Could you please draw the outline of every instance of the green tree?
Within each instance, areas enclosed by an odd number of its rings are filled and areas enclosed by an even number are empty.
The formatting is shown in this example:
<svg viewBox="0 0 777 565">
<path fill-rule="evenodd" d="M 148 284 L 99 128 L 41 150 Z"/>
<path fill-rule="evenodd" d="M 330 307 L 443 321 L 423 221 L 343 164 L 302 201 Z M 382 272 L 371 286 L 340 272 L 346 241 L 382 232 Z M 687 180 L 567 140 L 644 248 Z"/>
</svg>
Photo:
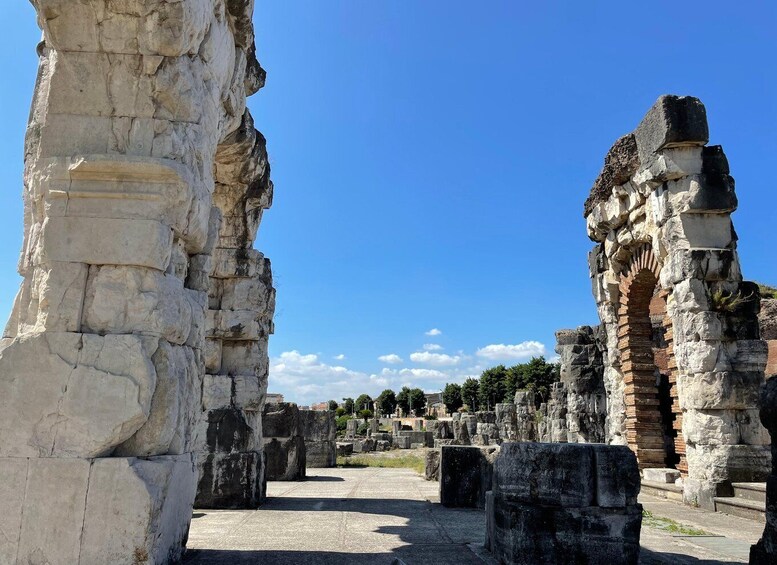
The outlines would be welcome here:
<svg viewBox="0 0 777 565">
<path fill-rule="evenodd" d="M 387 415 L 393 414 L 397 405 L 397 400 L 394 391 L 390 389 L 385 389 L 375 400 L 375 409 L 380 413 Z"/>
<path fill-rule="evenodd" d="M 416 416 L 420 414 L 425 410 L 426 402 L 426 396 L 422 389 L 418 388 L 415 388 L 410 390 L 408 394 L 408 398 L 409 408 L 411 412 L 415 411 Z"/>
<path fill-rule="evenodd" d="M 363 419 L 365 422 L 374 416 L 372 410 L 368 409 L 364 409 L 359 412 L 359 417 Z"/>
<path fill-rule="evenodd" d="M 462 388 L 460 385 L 453 383 L 448 383 L 443 390 L 442 395 L 442 399 L 448 413 L 454 413 L 463 406 L 462 393 Z"/>
<path fill-rule="evenodd" d="M 337 410 L 338 406 L 338 403 L 334 400 L 329 400 L 328 403 L 328 410 L 333 411 Z"/>
<path fill-rule="evenodd" d="M 345 410 L 346 414 L 350 414 L 349 415 L 354 413 L 354 402 L 353 398 L 347 397 L 349 398 L 343 398 L 343 404 L 342 406 Z"/>
<path fill-rule="evenodd" d="M 338 418 L 346 414 L 346 412 L 344 408 L 343 407 L 339 407 L 335 410 L 335 414 L 337 418 Z"/>
<path fill-rule="evenodd" d="M 369 395 L 365 394 L 361 394 L 357 399 L 355 403 L 355 409 L 358 411 L 369 409 L 372 403 L 372 399 Z"/>
<path fill-rule="evenodd" d="M 477 379 L 473 378 L 467 378 L 463 384 L 461 390 L 462 401 L 467 405 L 470 411 L 476 411 L 478 407 L 478 403 L 479 383 Z"/>
<path fill-rule="evenodd" d="M 523 388 L 531 390 L 535 393 L 535 401 L 538 407 L 543 402 L 547 401 L 549 397 L 552 384 L 560 380 L 560 368 L 559 364 L 547 363 L 544 357 L 540 356 L 531 359 L 528 363 L 524 364 L 523 371 L 525 384 Z"/>
<path fill-rule="evenodd" d="M 405 386 L 401 390 L 396 396 L 397 405 L 401 408 L 402 414 L 406 415 L 409 414 L 410 408 L 409 402 L 410 388 Z"/>
<path fill-rule="evenodd" d="M 495 405 L 503 400 L 505 395 L 507 374 L 507 369 L 503 364 L 486 370 L 481 375 L 479 380 L 478 401 L 481 409 L 490 410 L 494 409 Z"/>
</svg>

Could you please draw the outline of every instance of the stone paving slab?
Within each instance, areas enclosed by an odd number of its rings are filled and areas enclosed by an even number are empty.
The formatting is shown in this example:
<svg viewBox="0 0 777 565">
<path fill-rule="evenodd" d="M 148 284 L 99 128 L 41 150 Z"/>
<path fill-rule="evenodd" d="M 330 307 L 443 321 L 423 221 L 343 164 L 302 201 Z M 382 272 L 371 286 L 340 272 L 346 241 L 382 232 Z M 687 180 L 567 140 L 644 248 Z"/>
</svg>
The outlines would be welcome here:
<svg viewBox="0 0 777 565">
<path fill-rule="evenodd" d="M 269 499 L 258 511 L 196 510 L 191 527 L 187 553 L 184 560 L 185 565 L 302 564 L 329 565 L 356 564 L 437 565 L 494 563 L 482 548 L 484 533 L 484 514 L 482 510 L 444 508 L 439 504 L 438 483 L 426 481 L 411 470 L 380 468 L 308 469 L 311 476 L 304 482 L 272 482 L 268 484 Z M 639 501 L 653 514 L 714 533 L 716 537 L 677 536 L 654 528 L 642 527 L 640 565 L 715 565 L 746 562 L 750 544 L 760 537 L 762 524 L 736 517 L 703 511 L 653 497 L 642 495 Z"/>
</svg>

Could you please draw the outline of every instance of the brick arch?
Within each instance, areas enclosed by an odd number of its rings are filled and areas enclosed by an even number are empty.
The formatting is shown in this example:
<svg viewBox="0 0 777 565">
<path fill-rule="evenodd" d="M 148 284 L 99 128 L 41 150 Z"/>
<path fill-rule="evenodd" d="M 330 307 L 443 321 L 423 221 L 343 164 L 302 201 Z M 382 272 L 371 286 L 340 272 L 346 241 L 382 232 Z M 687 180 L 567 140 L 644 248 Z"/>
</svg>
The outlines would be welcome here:
<svg viewBox="0 0 777 565">
<path fill-rule="evenodd" d="M 667 299 L 670 292 L 660 287 L 659 280 L 661 265 L 648 244 L 644 244 L 634 250 L 620 281 L 620 303 L 618 311 L 618 347 L 621 357 L 621 368 L 623 376 L 626 411 L 626 442 L 636 454 L 641 468 L 675 466 L 684 473 L 687 469 L 681 426 L 682 421 L 676 386 L 677 369 L 673 351 L 673 333 L 671 320 L 667 313 Z"/>
</svg>

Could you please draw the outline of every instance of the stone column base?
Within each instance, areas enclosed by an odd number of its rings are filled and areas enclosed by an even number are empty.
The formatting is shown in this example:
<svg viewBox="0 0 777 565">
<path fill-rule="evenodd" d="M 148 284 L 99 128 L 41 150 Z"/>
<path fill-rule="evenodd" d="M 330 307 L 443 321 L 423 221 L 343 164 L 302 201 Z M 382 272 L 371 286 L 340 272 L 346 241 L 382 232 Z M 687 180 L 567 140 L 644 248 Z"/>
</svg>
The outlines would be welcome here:
<svg viewBox="0 0 777 565">
<path fill-rule="evenodd" d="M 0 458 L 0 529 L 5 535 L 0 538 L 0 563 L 45 563 L 49 565 L 155 564 L 180 561 L 185 549 L 196 487 L 197 473 L 191 454 L 143 458 L 108 458 L 88 459 L 46 458 Z"/>
</svg>

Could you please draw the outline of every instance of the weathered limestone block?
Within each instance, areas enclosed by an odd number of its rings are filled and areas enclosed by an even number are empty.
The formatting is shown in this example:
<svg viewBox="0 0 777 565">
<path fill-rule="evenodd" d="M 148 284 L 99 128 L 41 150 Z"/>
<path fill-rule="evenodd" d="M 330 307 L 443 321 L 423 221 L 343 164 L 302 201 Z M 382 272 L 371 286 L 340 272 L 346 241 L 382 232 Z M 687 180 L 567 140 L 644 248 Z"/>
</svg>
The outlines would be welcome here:
<svg viewBox="0 0 777 565">
<path fill-rule="evenodd" d="M 500 403 L 495 406 L 496 421 L 500 438 L 504 441 L 518 441 L 517 424 L 517 412 L 515 403 Z"/>
<path fill-rule="evenodd" d="M 179 560 L 183 553 L 191 516 L 191 510 L 197 473 L 191 455 L 153 457 L 147 459 L 125 458 L 80 459 L 76 458 L 0 458 L 0 465 L 4 478 L 3 484 L 7 492 L 0 503 L 4 531 L 13 535 L 6 535 L 0 545 L 0 559 L 3 563 L 40 562 L 55 564 L 85 563 L 95 564 L 108 562 L 134 564 L 140 561 L 160 564 Z"/>
<path fill-rule="evenodd" d="M 344 457 L 349 456 L 353 454 L 353 443 L 349 442 L 337 442 L 336 447 L 337 445 L 337 457 Z"/>
<path fill-rule="evenodd" d="M 485 447 L 443 446 L 441 450 L 439 469 L 440 493 L 440 501 L 443 506 L 450 507 L 484 508 L 485 504 L 485 493 L 491 489 L 492 479 L 492 467 L 499 450 L 496 446 Z"/>
<path fill-rule="evenodd" d="M 504 444 L 494 463 L 493 486 L 486 499 L 486 545 L 500 563 L 521 564 L 614 563 L 637 564 L 639 555 L 639 535 L 643 508 L 637 502 L 640 485 L 639 470 L 633 453 L 625 446 L 566 444 L 542 444 L 522 442 Z"/>
<path fill-rule="evenodd" d="M 334 411 L 323 411 L 301 410 L 300 417 L 306 449 L 306 464 L 308 468 L 317 468 L 334 467 L 336 463 L 336 425 Z"/>
<path fill-rule="evenodd" d="M 427 481 L 439 481 L 440 462 L 441 454 L 440 449 L 433 449 L 427 451 L 425 455 L 425 469 L 424 476 Z"/>
<path fill-rule="evenodd" d="M 0 381 L 0 457 L 78 457 L 87 458 L 109 455 L 116 446 L 129 438 L 144 425 L 149 415 L 158 378 L 150 357 L 157 346 L 156 340 L 127 335 L 100 336 L 91 334 L 46 332 L 38 334 L 28 334 L 13 341 L 0 352 L 0 365 L 3 377 Z"/>
<path fill-rule="evenodd" d="M 423 447 L 434 447 L 434 435 L 432 432 L 424 431 L 401 431 L 399 437 L 402 438 L 408 438 L 408 441 L 412 444 L 416 443 L 421 445 Z"/>
<path fill-rule="evenodd" d="M 301 420 L 300 411 L 296 404 L 290 403 L 278 403 L 276 404 L 265 404 L 262 416 L 262 425 L 264 436 L 264 449 L 267 480 L 293 481 L 305 479 L 306 457 L 306 451 Z"/>
</svg>

